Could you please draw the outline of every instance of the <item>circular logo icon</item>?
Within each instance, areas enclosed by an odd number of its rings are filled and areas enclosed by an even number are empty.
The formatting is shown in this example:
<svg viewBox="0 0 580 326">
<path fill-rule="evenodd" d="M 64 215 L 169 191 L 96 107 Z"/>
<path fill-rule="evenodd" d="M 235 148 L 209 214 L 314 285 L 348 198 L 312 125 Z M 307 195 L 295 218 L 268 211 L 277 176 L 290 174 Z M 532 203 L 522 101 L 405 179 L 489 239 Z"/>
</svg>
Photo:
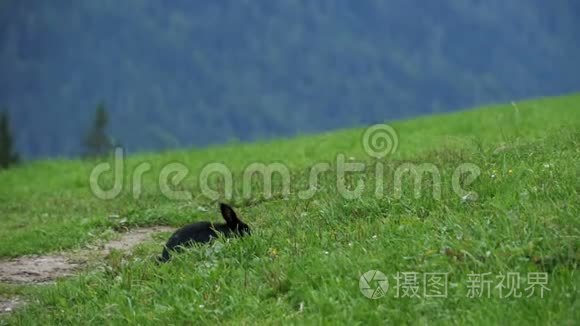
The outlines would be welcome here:
<svg viewBox="0 0 580 326">
<path fill-rule="evenodd" d="M 365 273 L 360 277 L 359 282 L 359 288 L 362 294 L 366 297 L 370 299 L 378 299 L 386 295 L 388 290 L 389 286 L 388 280 L 385 274 L 380 271 L 374 270 L 370 270 Z"/>
<path fill-rule="evenodd" d="M 396 131 L 391 126 L 384 124 L 378 124 L 372 126 L 365 130 L 363 137 L 363 146 L 365 151 L 369 156 L 380 159 L 387 156 L 387 155 L 395 153 L 398 147 L 398 136 Z"/>
</svg>

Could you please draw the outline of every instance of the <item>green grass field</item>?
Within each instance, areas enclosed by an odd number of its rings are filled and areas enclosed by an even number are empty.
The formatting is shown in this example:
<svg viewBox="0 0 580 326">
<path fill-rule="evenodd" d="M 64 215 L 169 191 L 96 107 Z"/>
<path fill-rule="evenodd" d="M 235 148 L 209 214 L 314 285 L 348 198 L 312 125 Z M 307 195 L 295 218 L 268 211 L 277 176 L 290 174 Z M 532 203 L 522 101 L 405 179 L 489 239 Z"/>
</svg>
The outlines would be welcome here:
<svg viewBox="0 0 580 326">
<path fill-rule="evenodd" d="M 151 261 L 162 250 L 156 243 L 144 243 L 131 253 L 111 255 L 103 268 L 83 272 L 48 286 L 0 285 L 0 296 L 22 295 L 30 304 L 14 313 L 0 317 L 0 324 L 204 324 L 208 323 L 246 324 L 263 323 L 320 324 L 416 324 L 538 324 L 577 325 L 580 320 L 579 276 L 577 270 L 580 259 L 580 178 L 580 94 L 534 100 L 389 123 L 398 133 L 398 150 L 380 161 L 368 156 L 363 146 L 364 128 L 251 144 L 232 144 L 200 150 L 130 155 L 124 163 L 123 192 L 113 200 L 96 199 L 89 187 L 89 174 L 98 162 L 55 160 L 34 162 L 0 173 L 0 257 L 5 258 L 79 248 L 103 237 L 109 237 L 121 220 L 124 226 L 172 225 L 176 227 L 198 220 L 219 220 L 216 202 L 203 196 L 199 184 L 200 171 L 209 163 L 221 162 L 233 171 L 235 192 L 231 202 L 254 231 L 251 237 L 221 241 L 214 246 L 193 248 L 166 265 L 158 266 Z M 264 198 L 260 178 L 253 178 L 251 198 L 242 197 L 242 172 L 253 162 L 285 164 L 291 175 L 290 196 L 283 197 L 280 178 L 273 178 L 273 198 Z M 426 176 L 421 181 L 421 197 L 413 196 L 417 188 L 411 177 L 403 178 L 401 197 L 394 191 L 395 171 L 404 164 L 433 164 L 440 173 L 441 199 L 432 197 L 433 180 Z M 189 167 L 188 177 L 172 188 L 193 194 L 190 200 L 173 200 L 163 195 L 158 185 L 161 168 L 175 161 Z M 351 188 L 362 182 L 366 185 L 359 198 L 345 199 L 337 185 L 337 155 L 342 153 L 348 162 L 365 162 L 365 171 L 346 175 L 346 182 Z M 390 286 L 383 297 L 369 300 L 359 289 L 359 277 L 371 269 L 386 274 Z M 465 176 L 458 179 L 471 195 L 458 195 L 452 188 L 453 175 L 459 165 L 469 162 L 479 168 L 481 174 L 470 184 Z M 320 176 L 315 196 L 301 200 L 297 193 L 308 188 L 311 167 L 320 162 L 329 162 L 332 170 Z M 132 172 L 145 161 L 153 168 L 143 176 L 140 196 L 136 199 L 132 187 Z M 375 196 L 378 163 L 383 164 L 383 196 Z M 224 182 L 213 177 L 210 184 L 222 190 Z M 110 173 L 103 184 L 112 185 Z M 541 297 L 540 285 L 547 287 Z M 371 289 L 380 283 L 370 281 Z M 426 297 L 437 292 L 441 297 Z"/>
</svg>

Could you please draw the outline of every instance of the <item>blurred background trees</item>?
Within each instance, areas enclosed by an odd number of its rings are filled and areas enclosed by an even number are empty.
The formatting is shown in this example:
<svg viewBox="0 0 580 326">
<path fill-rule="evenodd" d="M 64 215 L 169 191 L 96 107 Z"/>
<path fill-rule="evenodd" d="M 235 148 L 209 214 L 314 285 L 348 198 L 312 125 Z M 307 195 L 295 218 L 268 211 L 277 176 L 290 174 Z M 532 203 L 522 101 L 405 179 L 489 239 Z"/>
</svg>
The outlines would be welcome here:
<svg viewBox="0 0 580 326">
<path fill-rule="evenodd" d="M 8 105 L 13 123 L 16 146 L 26 158 L 82 155 L 85 146 L 77 140 L 92 123 L 94 105 L 102 99 L 107 103 L 109 126 L 129 151 L 208 145 L 237 139 L 242 141 L 315 132 L 523 98 L 566 93 L 580 90 L 580 42 L 580 2 L 573 0 L 542 1 L 462 0 L 370 0 L 184 1 L 125 0 L 33 1 L 6 0 L 0 2 L 0 105 Z"/>
<path fill-rule="evenodd" d="M 13 165 L 17 164 L 19 161 L 19 155 L 15 151 L 13 142 L 12 133 L 11 129 L 9 125 L 9 119 L 8 114 L 4 111 L 0 111 L 0 169 L 6 169 Z"/>
<path fill-rule="evenodd" d="M 84 155 L 87 158 L 95 158 L 102 157 L 111 152 L 113 145 L 111 138 L 107 135 L 108 115 L 104 104 L 101 103 L 96 107 L 93 125 L 87 134 L 84 141 L 85 152 Z"/>
</svg>

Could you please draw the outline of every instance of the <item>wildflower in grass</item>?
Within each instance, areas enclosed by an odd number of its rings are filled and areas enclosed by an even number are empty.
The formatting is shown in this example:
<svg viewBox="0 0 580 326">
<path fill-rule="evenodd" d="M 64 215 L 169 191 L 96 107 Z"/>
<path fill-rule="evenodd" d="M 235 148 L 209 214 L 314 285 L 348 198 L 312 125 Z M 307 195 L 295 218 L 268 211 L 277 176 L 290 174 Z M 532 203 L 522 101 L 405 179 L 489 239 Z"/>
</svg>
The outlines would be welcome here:
<svg viewBox="0 0 580 326">
<path fill-rule="evenodd" d="M 270 248 L 269 253 L 269 254 L 272 258 L 276 258 L 278 254 L 277 249 L 275 248 Z"/>
<path fill-rule="evenodd" d="M 513 174 L 513 170 L 511 169 L 509 169 L 508 172 L 509 175 L 512 175 Z"/>
</svg>

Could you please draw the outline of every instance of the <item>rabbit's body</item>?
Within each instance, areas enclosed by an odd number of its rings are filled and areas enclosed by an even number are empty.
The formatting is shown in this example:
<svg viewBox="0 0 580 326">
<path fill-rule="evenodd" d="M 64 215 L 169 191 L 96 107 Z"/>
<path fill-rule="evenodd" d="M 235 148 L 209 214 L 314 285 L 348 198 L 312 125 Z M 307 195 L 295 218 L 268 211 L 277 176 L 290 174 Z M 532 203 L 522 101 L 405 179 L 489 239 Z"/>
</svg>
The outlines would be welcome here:
<svg viewBox="0 0 580 326">
<path fill-rule="evenodd" d="M 223 217 L 227 223 L 213 223 L 206 221 L 202 221 L 187 225 L 177 230 L 168 240 L 158 261 L 165 262 L 170 259 L 172 251 L 178 252 L 184 247 L 190 246 L 196 243 L 207 243 L 218 237 L 218 233 L 225 237 L 242 236 L 250 233 L 250 227 L 242 222 L 231 207 L 225 204 L 220 204 L 220 209 Z"/>
</svg>

